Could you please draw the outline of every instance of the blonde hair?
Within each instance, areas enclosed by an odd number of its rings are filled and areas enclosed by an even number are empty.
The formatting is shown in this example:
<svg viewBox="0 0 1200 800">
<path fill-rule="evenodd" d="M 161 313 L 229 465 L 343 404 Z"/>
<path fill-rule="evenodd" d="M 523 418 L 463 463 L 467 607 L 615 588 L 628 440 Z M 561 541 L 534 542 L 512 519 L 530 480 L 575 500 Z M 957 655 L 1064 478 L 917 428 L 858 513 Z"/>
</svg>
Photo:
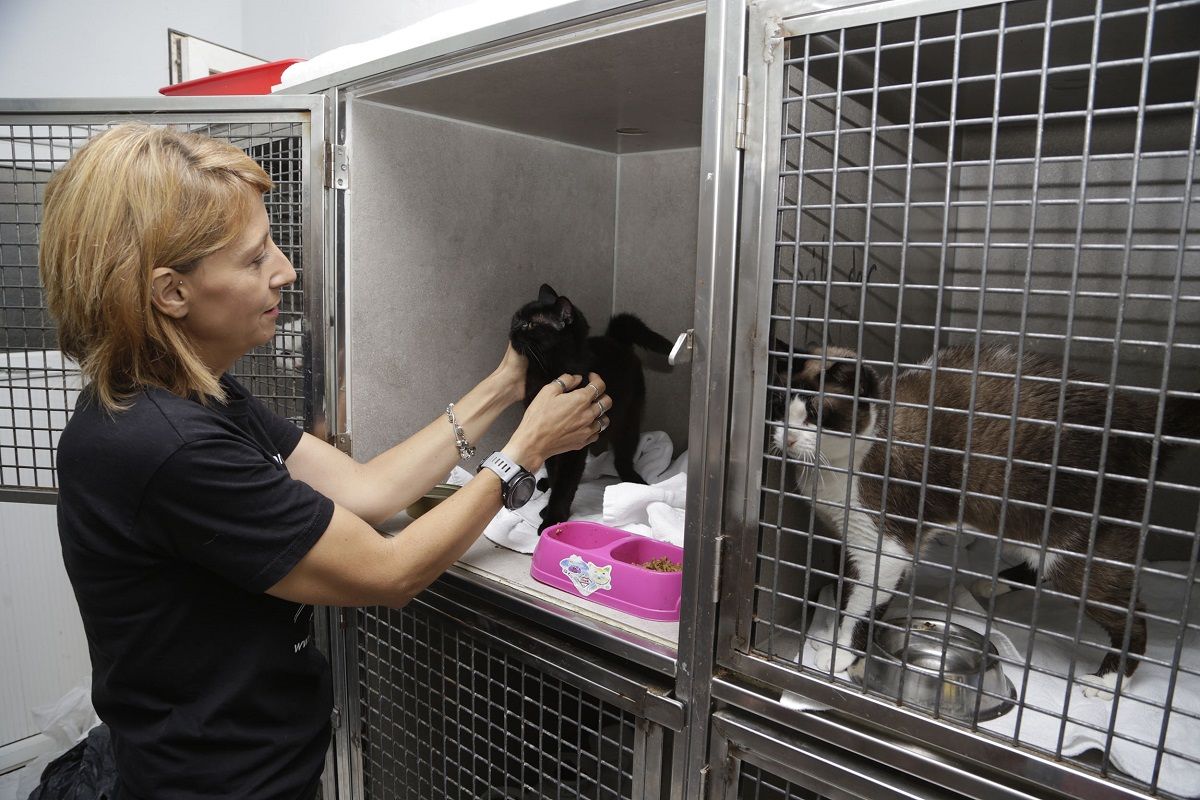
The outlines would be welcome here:
<svg viewBox="0 0 1200 800">
<path fill-rule="evenodd" d="M 268 174 L 242 151 L 226 142 L 161 126 L 127 122 L 95 136 L 47 183 L 39 247 L 39 268 L 47 306 L 56 321 L 60 350 L 77 361 L 103 407 L 116 412 L 135 391 L 156 386 L 182 396 L 195 396 L 202 401 L 226 399 L 216 376 L 206 367 L 175 320 L 155 309 L 150 300 L 153 269 L 166 266 L 184 275 L 194 269 L 200 260 L 226 246 L 241 232 L 250 212 L 248 186 L 263 194 L 273 186 Z"/>
</svg>

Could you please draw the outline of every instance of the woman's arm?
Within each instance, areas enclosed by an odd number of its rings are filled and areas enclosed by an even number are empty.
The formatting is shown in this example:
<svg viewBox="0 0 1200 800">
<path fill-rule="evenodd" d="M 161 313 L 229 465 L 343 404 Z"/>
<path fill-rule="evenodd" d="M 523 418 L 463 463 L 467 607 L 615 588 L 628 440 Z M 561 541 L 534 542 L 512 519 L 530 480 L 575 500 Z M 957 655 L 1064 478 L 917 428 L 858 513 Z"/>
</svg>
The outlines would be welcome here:
<svg viewBox="0 0 1200 800">
<path fill-rule="evenodd" d="M 332 499 L 339 505 L 371 524 L 380 524 L 416 500 L 447 475 L 459 459 L 451 426 L 443 415 L 409 438 L 363 465 L 315 436 L 305 434 L 286 462 L 290 474 Z M 499 367 L 454 405 L 455 416 L 469 441 L 478 441 L 504 409 L 522 398 L 524 390 L 525 360 L 509 347 Z M 537 469 L 523 464 L 528 469 Z"/>
<path fill-rule="evenodd" d="M 288 575 L 268 590 L 269 594 L 296 602 L 349 606 L 379 604 L 400 607 L 426 587 L 461 556 L 501 508 L 500 480 L 491 470 L 484 470 L 459 490 L 391 538 L 382 537 L 357 516 L 338 504 L 324 533 Z M 596 440 L 600 429 L 590 391 L 564 393 L 554 382 L 540 391 L 502 452 L 533 471 L 552 455 L 585 447 Z M 590 375 L 593 384 L 598 386 L 604 407 L 611 407 L 598 375 Z M 581 381 L 572 376 L 561 376 L 565 385 L 571 389 Z"/>
</svg>

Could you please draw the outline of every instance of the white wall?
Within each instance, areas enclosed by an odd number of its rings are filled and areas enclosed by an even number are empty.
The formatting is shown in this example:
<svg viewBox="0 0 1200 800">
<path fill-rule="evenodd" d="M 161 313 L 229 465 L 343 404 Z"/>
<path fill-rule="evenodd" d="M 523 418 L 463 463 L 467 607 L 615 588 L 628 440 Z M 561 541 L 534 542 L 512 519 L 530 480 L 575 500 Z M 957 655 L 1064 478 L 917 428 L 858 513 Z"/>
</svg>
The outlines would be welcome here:
<svg viewBox="0 0 1200 800">
<path fill-rule="evenodd" d="M 336 4 L 323 0 L 119 0 L 0 0 L 0 97 L 105 97 L 152 96 L 169 81 L 167 30 L 171 28 L 268 60 L 313 56 L 338 46 L 373 38 L 448 8 L 464 5 L 468 0 L 344 0 Z"/>
<path fill-rule="evenodd" d="M 180 0 L 129 0 L 98 2 L 83 0 L 0 0 L 0 97 L 112 97 L 153 95 L 169 82 L 167 29 L 172 28 L 242 51 L 242 0 L 209 0 L 187 3 Z"/>
</svg>

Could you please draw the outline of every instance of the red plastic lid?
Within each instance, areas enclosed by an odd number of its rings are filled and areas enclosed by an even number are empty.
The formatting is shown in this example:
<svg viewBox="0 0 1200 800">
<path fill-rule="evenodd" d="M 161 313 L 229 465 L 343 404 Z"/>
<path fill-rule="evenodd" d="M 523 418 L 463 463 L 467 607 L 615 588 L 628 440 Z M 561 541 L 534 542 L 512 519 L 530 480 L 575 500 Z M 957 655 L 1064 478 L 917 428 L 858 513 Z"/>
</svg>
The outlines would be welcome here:
<svg viewBox="0 0 1200 800">
<path fill-rule="evenodd" d="M 290 65 L 306 60 L 299 58 L 276 61 L 225 72 L 160 88 L 159 93 L 163 95 L 178 96 L 246 95 L 269 94 L 273 86 L 279 83 L 282 74 Z"/>
</svg>

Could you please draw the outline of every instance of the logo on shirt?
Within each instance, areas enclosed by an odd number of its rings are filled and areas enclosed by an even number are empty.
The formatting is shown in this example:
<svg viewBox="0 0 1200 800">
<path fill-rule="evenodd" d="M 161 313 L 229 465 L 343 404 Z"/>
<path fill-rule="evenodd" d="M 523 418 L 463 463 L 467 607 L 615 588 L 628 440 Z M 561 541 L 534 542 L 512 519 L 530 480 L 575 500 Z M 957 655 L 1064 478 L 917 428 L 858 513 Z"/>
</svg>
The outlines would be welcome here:
<svg viewBox="0 0 1200 800">
<path fill-rule="evenodd" d="M 277 453 L 271 458 L 279 467 L 284 467 L 284 462 L 279 453 Z"/>
<path fill-rule="evenodd" d="M 310 605 L 302 605 L 298 607 L 293 619 L 293 624 L 304 624 L 306 634 L 303 639 L 294 643 L 293 648 L 294 654 L 298 654 L 309 645 L 312 636 L 310 628 L 313 612 L 313 607 Z M 301 617 L 307 610 L 307 614 L 303 622 L 301 623 Z"/>
</svg>

